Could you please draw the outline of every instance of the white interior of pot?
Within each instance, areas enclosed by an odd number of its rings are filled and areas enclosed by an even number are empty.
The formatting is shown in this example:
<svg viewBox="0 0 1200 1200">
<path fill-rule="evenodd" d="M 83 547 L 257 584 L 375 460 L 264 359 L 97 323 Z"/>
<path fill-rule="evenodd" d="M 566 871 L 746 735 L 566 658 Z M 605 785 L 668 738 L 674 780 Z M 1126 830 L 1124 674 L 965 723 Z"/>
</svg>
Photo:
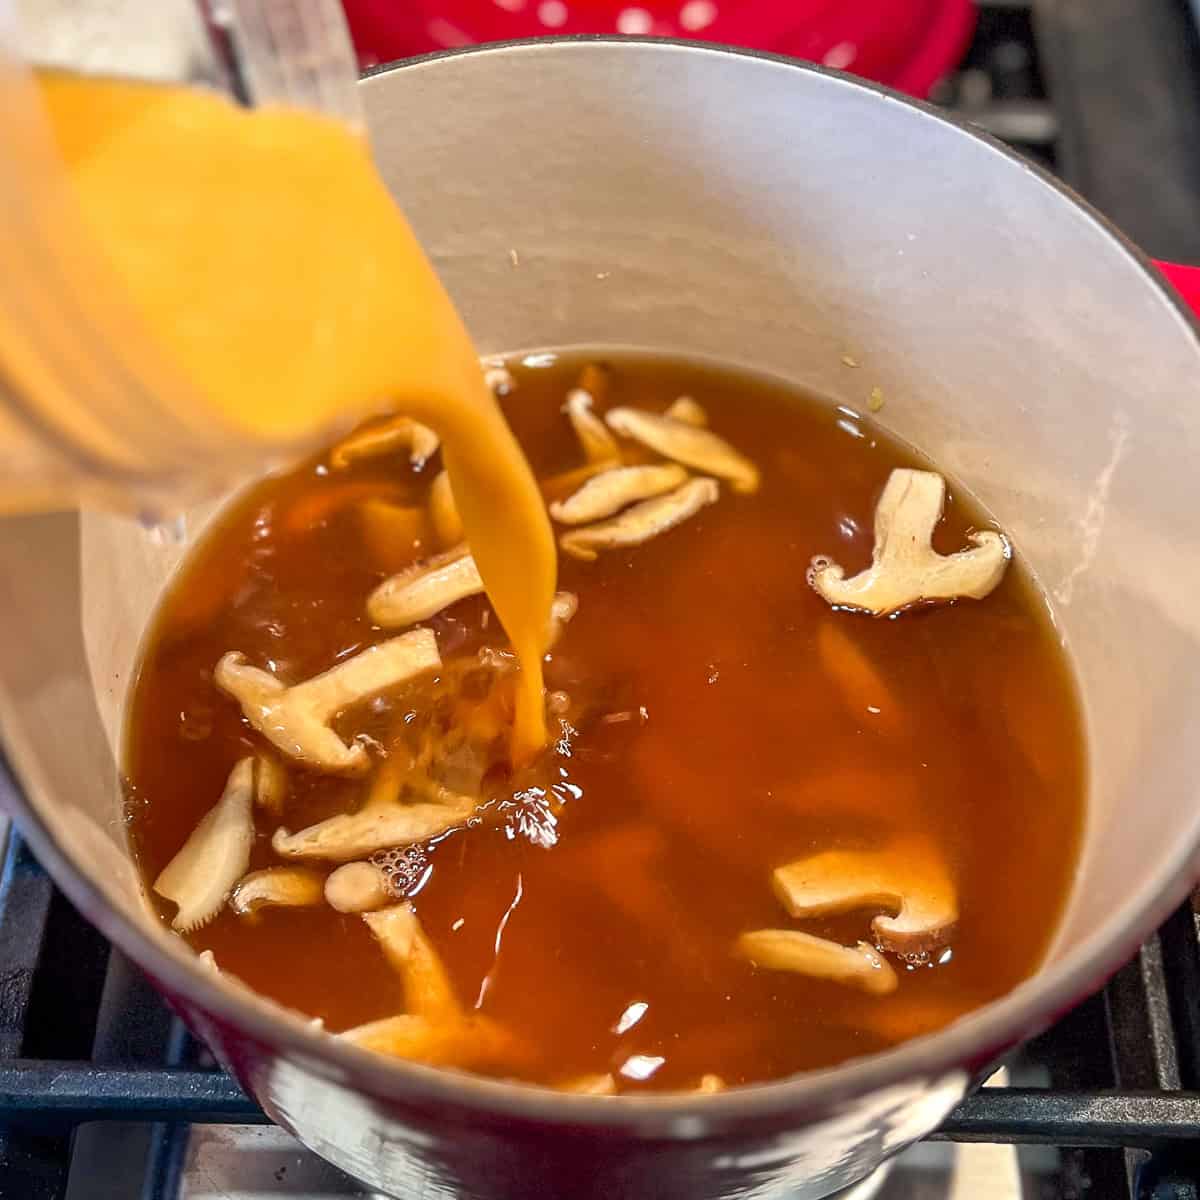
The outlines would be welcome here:
<svg viewBox="0 0 1200 1200">
<path fill-rule="evenodd" d="M 1200 418 L 1189 398 L 1200 362 L 1192 331 L 1137 263 L 1090 218 L 1005 154 L 899 102 L 843 81 L 764 60 L 675 46 L 603 43 L 488 51 L 375 76 L 364 85 L 381 167 L 434 258 L 484 352 L 569 344 L 618 344 L 732 360 L 786 377 L 860 410 L 874 386 L 888 398 L 880 420 L 965 482 L 993 512 L 1041 579 L 1077 666 L 1090 730 L 1091 817 L 1078 886 L 1051 962 L 1121 924 L 1197 839 L 1192 794 L 1200 747 L 1185 736 L 1197 718 L 1200 557 L 1193 479 L 1200 452 Z M 0 522 L 0 713 L 7 742 L 34 806 L 60 847 L 125 914 L 150 927 L 126 849 L 113 754 L 140 641 L 158 594 L 185 550 L 118 519 L 70 516 Z M 204 514 L 189 515 L 192 537 Z"/>
</svg>

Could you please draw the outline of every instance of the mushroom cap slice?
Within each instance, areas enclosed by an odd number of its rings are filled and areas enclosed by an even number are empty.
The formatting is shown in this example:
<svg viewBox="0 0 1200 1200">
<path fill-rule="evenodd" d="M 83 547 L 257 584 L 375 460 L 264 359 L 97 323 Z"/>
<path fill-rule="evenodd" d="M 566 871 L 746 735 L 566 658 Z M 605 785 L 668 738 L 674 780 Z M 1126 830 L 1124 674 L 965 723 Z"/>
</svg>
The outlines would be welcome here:
<svg viewBox="0 0 1200 1200">
<path fill-rule="evenodd" d="M 346 745 L 327 723 L 341 711 L 382 691 L 441 667 L 434 633 L 425 629 L 415 630 L 367 648 L 310 680 L 288 687 L 267 671 L 249 666 L 240 652 L 229 652 L 220 659 L 213 676 L 218 687 L 238 700 L 248 721 L 279 749 L 291 757 L 326 771 L 353 774 L 366 770 L 369 760 L 361 743 Z"/>
<path fill-rule="evenodd" d="M 324 879 L 315 872 L 300 867 L 276 866 L 252 872 L 241 879 L 230 896 L 230 907 L 240 916 L 250 915 L 265 907 L 313 907 L 321 903 L 324 893 Z"/>
<path fill-rule="evenodd" d="M 1012 553 L 1005 535 L 987 529 L 967 535 L 973 548 L 943 557 L 932 548 L 932 535 L 944 509 L 945 480 L 937 473 L 904 469 L 892 470 L 875 511 L 874 542 L 871 567 L 848 579 L 840 566 L 823 556 L 814 557 L 808 573 L 809 583 L 829 604 L 885 616 L 923 602 L 986 597 L 1001 581 Z"/>
<path fill-rule="evenodd" d="M 346 862 L 363 858 L 379 850 L 422 842 L 464 824 L 475 812 L 476 802 L 464 797 L 449 803 L 406 803 L 391 801 L 368 804 L 355 813 L 337 815 L 294 833 L 279 828 L 272 837 L 272 848 L 283 858 Z"/>
<path fill-rule="evenodd" d="M 885 908 L 890 913 L 873 918 L 872 930 L 880 947 L 904 955 L 928 954 L 945 946 L 953 936 L 958 918 L 957 895 L 943 858 L 929 839 L 918 836 L 899 838 L 880 849 L 871 851 L 831 850 L 776 868 L 771 881 L 778 899 L 794 918 L 811 918 L 835 915 L 861 908 Z"/>
<path fill-rule="evenodd" d="M 396 416 L 372 424 L 351 434 L 336 445 L 330 453 L 330 465 L 336 469 L 341 469 L 360 459 L 380 456 L 404 448 L 409 449 L 411 465 L 419 469 L 439 448 L 439 437 L 434 430 L 408 417 Z"/>
<path fill-rule="evenodd" d="M 367 612 L 372 622 L 384 628 L 405 626 L 427 619 L 460 600 L 484 592 L 484 586 L 474 558 L 463 545 L 392 576 L 377 587 L 367 599 Z"/>
<path fill-rule="evenodd" d="M 853 948 L 795 930 L 765 929 L 742 933 L 736 945 L 738 954 L 760 968 L 787 971 L 845 984 L 874 995 L 882 995 L 894 992 L 899 983 L 895 971 L 868 942 L 860 942 Z"/>
<path fill-rule="evenodd" d="M 158 876 L 153 885 L 155 892 L 179 906 L 171 926 L 179 932 L 188 933 L 203 926 L 219 912 L 236 883 L 247 872 L 254 835 L 252 808 L 254 789 L 254 760 L 248 757 L 239 761 L 232 769 L 220 800 L 200 821 L 182 847 Z"/>
<path fill-rule="evenodd" d="M 626 406 L 610 409 L 605 418 L 609 427 L 619 434 L 633 439 L 668 458 L 699 471 L 728 480 L 736 492 L 753 492 L 759 487 L 759 472 L 755 464 L 710 430 L 662 415 Z"/>
<path fill-rule="evenodd" d="M 608 517 L 632 503 L 654 497 L 677 488 L 687 480 L 687 470 L 676 464 L 617 467 L 594 475 L 566 500 L 549 504 L 550 515 L 561 524 L 576 525 Z"/>
<path fill-rule="evenodd" d="M 387 874 L 376 864 L 368 861 L 354 861 L 339 866 L 325 880 L 324 895 L 327 902 L 336 910 L 343 913 L 362 913 L 385 907 L 393 902 L 395 898 L 388 884 Z"/>
<path fill-rule="evenodd" d="M 572 530 L 560 537 L 560 545 L 564 552 L 583 561 L 596 560 L 598 550 L 639 545 L 675 527 L 718 499 L 720 487 L 715 479 L 698 476 L 667 494 L 643 501 L 627 509 L 619 515 L 606 521 Z"/>
</svg>

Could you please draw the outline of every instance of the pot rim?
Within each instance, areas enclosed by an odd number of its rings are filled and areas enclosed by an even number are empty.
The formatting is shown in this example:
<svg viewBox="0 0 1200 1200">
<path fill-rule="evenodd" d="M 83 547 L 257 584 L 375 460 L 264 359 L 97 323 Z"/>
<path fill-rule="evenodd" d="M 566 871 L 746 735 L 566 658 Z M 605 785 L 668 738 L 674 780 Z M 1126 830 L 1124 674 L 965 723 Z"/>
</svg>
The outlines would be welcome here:
<svg viewBox="0 0 1200 1200">
<path fill-rule="evenodd" d="M 803 1119 L 832 1111 L 855 1096 L 893 1086 L 972 1071 L 998 1052 L 1040 1031 L 1113 974 L 1180 902 L 1200 870 L 1200 810 L 1170 856 L 1162 880 L 1147 882 L 1074 949 L 1010 992 L 941 1029 L 836 1066 L 705 1096 L 675 1093 L 606 1097 L 568 1094 L 529 1084 L 506 1082 L 377 1056 L 314 1031 L 304 1018 L 246 990 L 224 987 L 184 949 L 161 944 L 121 911 L 81 867 L 60 850 L 8 764 L 0 756 L 0 807 L 10 810 L 38 858 L 67 896 L 110 940 L 152 975 L 159 985 L 267 1047 L 301 1061 L 313 1073 L 374 1097 L 436 1112 L 439 1121 L 468 1118 L 474 1125 L 521 1120 L 597 1135 L 692 1139 L 736 1134 L 742 1128 L 794 1127 Z M 368 69 L 363 80 L 469 55 L 558 52 L 597 44 L 626 46 L 634 53 L 686 53 L 757 60 L 765 66 L 822 75 L 832 87 L 873 93 L 879 101 L 911 107 L 921 119 L 938 121 L 1000 154 L 1082 213 L 1131 262 L 1190 334 L 1200 363 L 1200 325 L 1146 256 L 1105 217 L 1045 169 L 960 119 L 883 85 L 777 54 L 685 39 L 608 35 L 572 35 L 491 43 L 440 51 Z M 10 757 L 19 764 L 23 747 L 9 742 Z"/>
</svg>

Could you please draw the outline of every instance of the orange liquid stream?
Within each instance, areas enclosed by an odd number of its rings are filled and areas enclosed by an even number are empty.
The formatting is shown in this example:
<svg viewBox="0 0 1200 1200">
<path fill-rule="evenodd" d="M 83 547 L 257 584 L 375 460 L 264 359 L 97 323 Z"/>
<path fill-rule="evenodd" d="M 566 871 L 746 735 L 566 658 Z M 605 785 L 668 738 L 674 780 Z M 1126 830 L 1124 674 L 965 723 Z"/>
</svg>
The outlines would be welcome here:
<svg viewBox="0 0 1200 1200">
<path fill-rule="evenodd" d="M 514 736 L 514 758 L 528 758 L 545 743 L 541 661 L 556 573 L 555 549 L 543 501 L 526 461 L 482 376 L 471 339 L 405 219 L 376 172 L 367 142 L 336 121 L 300 110 L 239 108 L 217 93 L 46 73 L 39 77 L 40 93 L 85 229 L 102 252 L 129 338 L 148 342 L 188 385 L 162 401 L 195 406 L 227 433 L 232 454 L 256 444 L 288 445 L 382 406 L 393 406 L 439 432 L 455 498 L 487 592 L 522 664 L 522 680 Z M 0 328 L 0 362 L 9 359 Z"/>
</svg>

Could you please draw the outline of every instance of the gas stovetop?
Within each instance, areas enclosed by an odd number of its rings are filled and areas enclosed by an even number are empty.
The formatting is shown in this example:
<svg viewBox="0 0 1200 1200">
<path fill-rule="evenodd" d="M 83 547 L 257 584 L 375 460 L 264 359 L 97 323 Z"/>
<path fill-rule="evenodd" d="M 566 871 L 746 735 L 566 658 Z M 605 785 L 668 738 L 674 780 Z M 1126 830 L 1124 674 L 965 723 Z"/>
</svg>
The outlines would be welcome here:
<svg viewBox="0 0 1200 1200">
<path fill-rule="evenodd" d="M 0 878 L 0 1200 L 320 1200 L 369 1194 L 270 1125 L 165 1007 L 141 975 L 72 910 L 15 834 L 7 834 Z M 1106 987 L 1025 1048 L 988 1086 L 957 1109 L 937 1139 L 915 1147 L 849 1194 L 852 1200 L 1200 1200 L 1200 934 L 1191 904 L 1182 907 Z M 943 85 L 936 100 L 1060 173 L 1154 256 L 1200 264 L 1200 0 L 982 0 L 978 35 L 961 70 Z M 0 770 L 0 807 L 11 783 Z"/>
<path fill-rule="evenodd" d="M 143 976 L 82 919 L 59 893 L 15 830 L 7 832 L 0 880 L 0 1200 L 318 1200 L 371 1195 L 273 1126 L 172 1015 Z M 908 1150 L 884 1171 L 844 1195 L 844 1200 L 1131 1200 L 1200 1200 L 1200 1093 L 1191 1093 L 1200 1062 L 1200 939 L 1191 905 L 1180 910 L 1112 982 L 1022 1051 L 977 1094 L 962 1102 L 936 1139 Z"/>
</svg>

